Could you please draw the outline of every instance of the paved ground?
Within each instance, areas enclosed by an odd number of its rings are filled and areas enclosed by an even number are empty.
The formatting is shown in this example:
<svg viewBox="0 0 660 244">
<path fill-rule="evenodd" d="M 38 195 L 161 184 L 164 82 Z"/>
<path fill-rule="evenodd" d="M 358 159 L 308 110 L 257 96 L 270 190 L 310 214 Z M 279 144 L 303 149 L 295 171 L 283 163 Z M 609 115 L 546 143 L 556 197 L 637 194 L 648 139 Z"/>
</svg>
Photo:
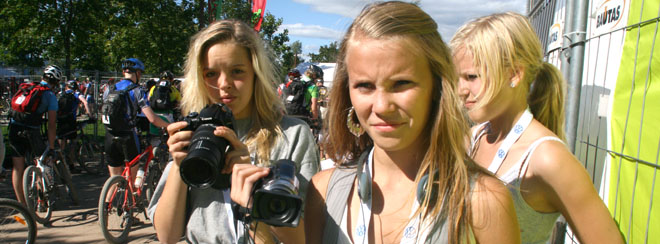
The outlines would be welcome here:
<svg viewBox="0 0 660 244">
<path fill-rule="evenodd" d="M 52 224 L 48 228 L 38 223 L 37 243 L 106 243 L 102 234 L 98 223 L 97 206 L 100 192 L 107 175 L 91 175 L 83 173 L 73 175 L 73 181 L 77 186 L 80 196 L 80 206 L 72 206 L 69 198 L 59 199 L 51 220 Z M 129 243 L 158 243 L 155 233 L 150 221 L 145 219 L 144 215 L 140 214 L 138 217 L 145 223 L 141 225 L 133 225 L 132 229 L 129 235 Z M 0 180 L 0 196 L 13 199 L 16 199 L 11 184 L 10 174 L 6 178 Z"/>
</svg>

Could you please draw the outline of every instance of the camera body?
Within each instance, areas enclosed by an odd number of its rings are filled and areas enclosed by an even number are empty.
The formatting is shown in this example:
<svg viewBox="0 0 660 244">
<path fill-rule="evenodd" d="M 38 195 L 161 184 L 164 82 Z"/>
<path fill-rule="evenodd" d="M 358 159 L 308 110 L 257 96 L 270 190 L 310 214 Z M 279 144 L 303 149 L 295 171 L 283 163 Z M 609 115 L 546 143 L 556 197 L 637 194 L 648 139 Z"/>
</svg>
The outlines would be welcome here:
<svg viewBox="0 0 660 244">
<path fill-rule="evenodd" d="M 221 174 L 220 171 L 225 167 L 225 157 L 226 153 L 229 149 L 229 143 L 226 139 L 214 135 L 215 128 L 219 126 L 225 126 L 233 130 L 234 120 L 233 115 L 229 107 L 220 103 L 215 104 L 209 104 L 198 113 L 194 112 L 187 115 L 184 119 L 188 124 L 183 130 L 194 131 L 191 140 L 189 147 L 188 155 L 182 161 L 180 167 L 180 174 L 184 182 L 192 187 L 201 188 L 206 188 L 210 186 L 216 189 L 225 189 L 230 186 L 231 178 L 231 174 Z"/>
<path fill-rule="evenodd" d="M 277 226 L 296 227 L 299 222 L 303 203 L 302 198 L 298 196 L 299 182 L 296 176 L 296 167 L 294 161 L 283 159 L 274 163 L 270 168 L 270 173 L 265 177 L 256 182 L 253 188 L 252 199 L 253 197 L 252 208 L 250 211 L 250 215 L 253 220 L 258 220 L 273 226 Z"/>
</svg>

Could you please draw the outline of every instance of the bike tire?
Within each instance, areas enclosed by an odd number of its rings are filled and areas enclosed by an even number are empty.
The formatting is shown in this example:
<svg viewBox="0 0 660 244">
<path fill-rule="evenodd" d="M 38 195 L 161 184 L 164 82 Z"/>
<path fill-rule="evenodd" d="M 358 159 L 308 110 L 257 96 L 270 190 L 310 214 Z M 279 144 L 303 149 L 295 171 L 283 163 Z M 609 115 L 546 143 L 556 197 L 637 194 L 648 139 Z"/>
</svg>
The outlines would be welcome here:
<svg viewBox="0 0 660 244">
<path fill-rule="evenodd" d="M 74 205 L 79 205 L 79 196 L 77 191 L 73 184 L 71 174 L 69 170 L 68 165 L 64 159 L 56 161 L 57 172 L 62 183 L 69 197 Z M 63 156 L 60 152 L 59 155 L 60 159 L 63 159 L 62 155 Z"/>
<path fill-rule="evenodd" d="M 25 243 L 30 244 L 35 243 L 37 234 L 37 228 L 35 220 L 27 208 L 17 201 L 10 199 L 2 198 L 0 201 L 0 240 L 6 243 Z"/>
<path fill-rule="evenodd" d="M 132 193 L 127 180 L 121 176 L 111 176 L 105 183 L 102 189 L 99 199 L 98 210 L 99 222 L 104 238 L 110 243 L 123 243 L 127 242 L 128 236 L 132 225 L 133 211 L 131 207 L 133 204 Z M 109 197 L 109 206 L 106 202 L 106 197 Z"/>
<path fill-rule="evenodd" d="M 93 147 L 92 143 L 82 138 L 80 147 L 78 149 L 78 162 L 85 172 L 92 174 L 98 174 L 99 167 L 94 166 L 96 159 L 96 152 Z"/>
<path fill-rule="evenodd" d="M 23 180 L 23 190 L 26 202 L 27 209 L 32 213 L 35 220 L 43 225 L 47 225 L 51 220 L 53 207 L 52 202 L 48 199 L 46 191 L 47 187 L 43 183 L 41 179 L 42 175 L 41 171 L 35 166 L 31 165 L 24 171 Z M 45 213 L 40 211 L 39 210 L 39 204 L 42 203 L 42 209 L 45 208 Z"/>
</svg>

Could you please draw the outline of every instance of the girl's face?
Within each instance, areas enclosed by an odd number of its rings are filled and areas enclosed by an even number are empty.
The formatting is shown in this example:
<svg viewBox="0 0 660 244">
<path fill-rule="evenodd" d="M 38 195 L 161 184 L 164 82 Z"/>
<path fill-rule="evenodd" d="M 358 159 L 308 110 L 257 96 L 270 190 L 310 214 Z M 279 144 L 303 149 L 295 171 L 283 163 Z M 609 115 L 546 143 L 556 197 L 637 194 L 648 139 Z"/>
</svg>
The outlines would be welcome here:
<svg viewBox="0 0 660 244">
<path fill-rule="evenodd" d="M 425 58 L 416 55 L 405 48 L 401 41 L 395 40 L 378 40 L 366 38 L 358 40 L 353 40 L 349 45 L 346 56 L 346 63 L 349 80 L 348 85 L 351 102 L 355 109 L 360 124 L 374 141 L 375 146 L 387 151 L 415 150 L 410 153 L 421 150 L 420 146 L 423 140 L 419 139 L 428 121 L 430 110 L 433 84 L 430 70 Z"/>
<path fill-rule="evenodd" d="M 499 114 L 502 114 L 505 109 L 509 107 L 511 103 L 515 101 L 515 97 L 514 90 L 506 87 L 496 95 L 486 104 L 480 104 L 484 93 L 488 84 L 479 73 L 478 67 L 474 65 L 472 54 L 464 48 L 460 48 L 454 58 L 459 77 L 458 93 L 462 100 L 471 120 L 477 123 L 481 123 L 489 121 Z"/>
<path fill-rule="evenodd" d="M 252 100 L 255 78 L 255 74 L 248 51 L 243 47 L 239 46 L 232 42 L 214 44 L 208 50 L 206 57 L 203 61 L 203 75 L 206 86 L 214 103 L 222 103 L 228 106 L 232 110 L 233 114 L 236 119 L 243 119 L 250 115 L 252 108 Z"/>
</svg>

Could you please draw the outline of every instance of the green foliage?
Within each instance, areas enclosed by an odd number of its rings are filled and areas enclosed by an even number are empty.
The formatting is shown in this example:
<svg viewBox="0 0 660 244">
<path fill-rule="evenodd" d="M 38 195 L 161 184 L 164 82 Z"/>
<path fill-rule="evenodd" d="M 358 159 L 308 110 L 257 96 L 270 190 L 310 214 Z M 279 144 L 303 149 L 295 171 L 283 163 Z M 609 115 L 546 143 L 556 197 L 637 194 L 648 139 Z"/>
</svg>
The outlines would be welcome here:
<svg viewBox="0 0 660 244">
<path fill-rule="evenodd" d="M 190 39 L 194 34 L 209 23 L 208 1 L 200 0 L 144 0 L 140 1 L 120 0 L 99 1 L 95 0 L 53 0 L 49 1 L 29 0 L 0 0 L 0 66 L 42 67 L 48 64 L 56 64 L 64 68 L 67 76 L 76 71 L 85 70 L 96 70 L 114 72 L 119 72 L 119 64 L 124 58 L 135 57 L 145 62 L 146 74 L 157 74 L 164 70 L 171 70 L 178 75 L 183 74 L 183 65 Z M 292 64 L 283 61 L 290 53 L 288 31 L 276 33 L 283 20 L 266 12 L 259 33 L 272 51 L 276 63 L 284 70 Z M 249 21 L 252 15 L 249 0 L 224 0 L 222 5 L 223 17 Z"/>
<path fill-rule="evenodd" d="M 326 46 L 325 45 L 320 47 L 319 49 L 319 53 L 317 54 L 310 54 L 311 62 L 328 62 L 332 63 L 336 62 L 336 55 L 337 57 L 339 51 L 337 42 L 333 42 Z"/>
</svg>

